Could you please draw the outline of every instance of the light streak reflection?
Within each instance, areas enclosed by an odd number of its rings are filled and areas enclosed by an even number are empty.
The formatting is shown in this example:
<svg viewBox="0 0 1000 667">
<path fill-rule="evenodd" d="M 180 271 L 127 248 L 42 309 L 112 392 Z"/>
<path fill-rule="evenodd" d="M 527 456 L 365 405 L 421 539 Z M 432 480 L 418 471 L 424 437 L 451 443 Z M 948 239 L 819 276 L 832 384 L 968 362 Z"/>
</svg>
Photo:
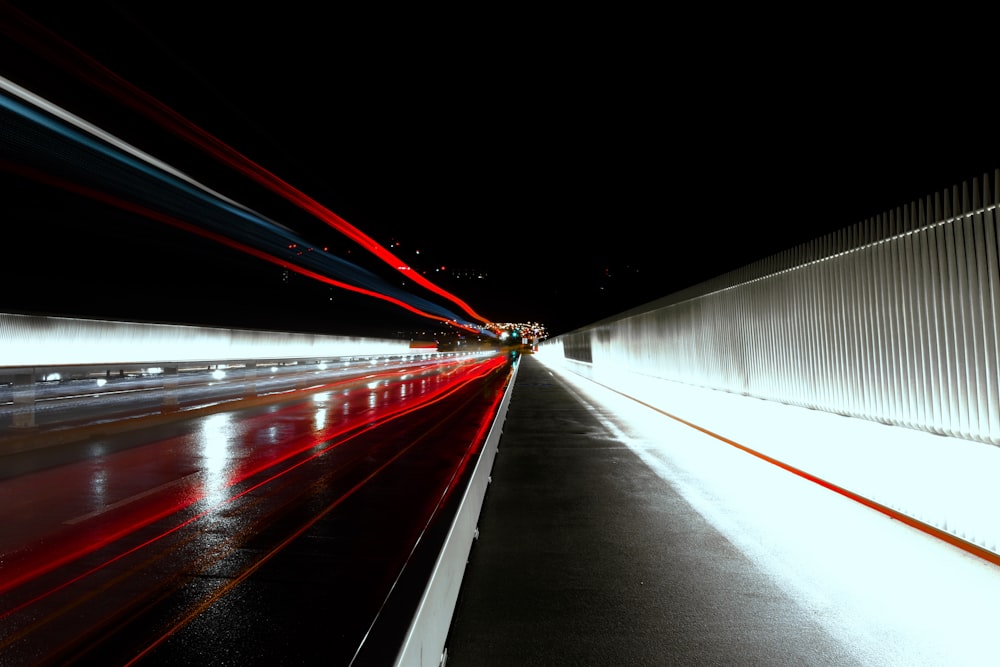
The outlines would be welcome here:
<svg viewBox="0 0 1000 667">
<path fill-rule="evenodd" d="M 446 308 L 401 289 L 369 271 L 329 253 L 309 253 L 291 260 L 286 251 L 290 245 L 311 245 L 288 228 L 222 196 L 198 182 L 120 140 L 105 140 L 111 135 L 44 100 L 11 81 L 0 77 L 0 109 L 12 122 L 3 124 L 3 148 L 15 161 L 0 159 L 0 168 L 79 194 L 196 234 L 315 279 L 393 303 L 423 316 L 481 333 L 479 325 L 460 321 L 457 315 Z M 56 108 L 58 113 L 42 113 Z"/>
<path fill-rule="evenodd" d="M 213 519 L 218 512 L 256 489 L 260 489 L 309 461 L 367 432 L 414 412 L 436 404 L 468 385 L 488 375 L 506 362 L 499 355 L 475 363 L 460 363 L 460 372 L 450 374 L 447 382 L 420 396 L 385 407 L 363 426 L 345 421 L 304 437 L 284 439 L 280 447 L 245 451 L 237 449 L 240 429 L 232 413 L 219 413 L 207 419 L 200 434 L 202 468 L 200 473 L 184 478 L 162 485 L 169 493 L 144 495 L 141 507 L 135 502 L 121 509 L 121 518 L 105 517 L 110 523 L 102 525 L 99 539 L 84 522 L 80 524 L 82 530 L 47 546 L 47 551 L 39 552 L 30 548 L 23 553 L 5 555 L 5 579 L 0 580 L 0 594 L 4 594 L 26 583 L 106 547 L 162 520 L 176 523 L 165 528 L 155 536 L 110 557 L 104 562 L 81 572 L 12 608 L 0 611 L 0 620 L 24 609 L 132 554 L 153 544 L 196 522 Z M 185 511 L 190 508 L 199 510 L 192 515 Z M 373 402 L 375 393 L 369 393 L 368 400 Z"/>
<path fill-rule="evenodd" d="M 203 494 L 201 501 L 210 507 L 221 503 L 229 485 L 228 472 L 232 465 L 232 452 L 234 441 L 238 436 L 237 425 L 234 421 L 233 413 L 223 412 L 208 417 L 202 421 L 198 441 L 201 445 L 202 477 L 202 488 Z"/>
<path fill-rule="evenodd" d="M 9 25 L 18 27 L 11 30 L 4 21 L 0 21 L 0 33 L 30 50 L 33 56 L 42 58 L 145 117 L 174 135 L 180 140 L 200 150 L 215 160 L 274 192 L 339 232 L 420 286 L 456 305 L 473 320 L 486 324 L 489 320 L 478 314 L 466 303 L 424 277 L 360 230 L 300 191 L 194 124 L 173 110 L 112 72 L 89 56 L 14 8 L 0 5 L 0 10 L 10 15 Z M 453 325 L 473 331 L 477 330 L 456 319 Z M 492 337 L 492 331 L 481 331 Z"/>
</svg>

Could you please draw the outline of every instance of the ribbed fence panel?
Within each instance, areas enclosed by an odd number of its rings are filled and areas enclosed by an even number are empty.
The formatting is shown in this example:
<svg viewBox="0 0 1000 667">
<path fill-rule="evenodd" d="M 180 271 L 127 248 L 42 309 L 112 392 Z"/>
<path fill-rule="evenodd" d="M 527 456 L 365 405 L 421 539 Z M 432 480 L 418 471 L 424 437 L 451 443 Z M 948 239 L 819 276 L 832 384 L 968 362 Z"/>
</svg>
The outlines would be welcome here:
<svg viewBox="0 0 1000 667">
<path fill-rule="evenodd" d="M 869 240 L 873 234 L 873 221 L 869 219 L 864 222 L 864 246 L 850 256 L 851 269 L 856 278 L 855 282 L 856 288 L 852 295 L 854 316 L 858 332 L 857 336 L 859 365 L 856 381 L 860 384 L 857 389 L 865 397 L 856 414 L 873 417 L 878 411 L 878 392 L 876 387 L 877 365 L 874 327 L 872 326 L 874 309 L 874 292 L 872 272 L 867 269 L 874 249 Z"/>
<path fill-rule="evenodd" d="M 918 203 L 919 237 L 917 264 L 916 307 L 918 312 L 921 378 L 920 392 L 925 418 L 930 425 L 937 425 L 940 419 L 942 401 L 937 383 L 938 369 L 937 339 L 938 337 L 936 304 L 932 296 L 936 292 L 935 277 L 932 267 L 936 250 L 935 236 L 928 225 L 929 201 L 925 199 Z M 940 432 L 939 426 L 931 426 L 931 431 Z"/>
<path fill-rule="evenodd" d="M 982 222 L 984 233 L 985 276 L 982 280 L 986 287 L 984 322 L 984 365 L 987 381 L 988 403 L 988 428 L 990 433 L 1000 433 L 1000 356 L 1000 331 L 998 331 L 998 318 L 1000 318 L 1000 253 L 998 227 L 997 192 L 1000 182 L 996 182 L 991 189 L 987 178 L 984 184 L 984 211 L 982 215 Z M 996 175 L 1000 178 L 1000 172 Z"/>
<path fill-rule="evenodd" d="M 630 372 L 1000 445 L 1000 217 L 996 209 L 1000 169 L 990 177 L 976 179 L 874 217 L 625 314 L 560 337 L 565 351 L 594 349 L 594 369 L 604 360 Z"/>
<path fill-rule="evenodd" d="M 957 291 L 957 279 L 954 259 L 956 255 L 954 227 L 951 223 L 940 226 L 941 234 L 940 244 L 941 260 L 940 272 L 942 279 L 942 323 L 945 335 L 942 353 L 945 357 L 945 385 L 948 389 L 948 404 L 950 411 L 950 427 L 946 433 L 963 433 L 964 413 L 961 408 L 965 401 L 964 390 L 959 363 L 959 355 L 962 350 L 956 300 L 954 296 Z M 942 201 L 942 212 L 949 220 L 951 216 L 950 196 L 945 192 Z"/>
<path fill-rule="evenodd" d="M 902 366 L 903 407 L 906 415 L 906 425 L 913 427 L 923 423 L 921 405 L 924 399 L 919 388 L 920 367 L 919 362 L 919 320 L 916 302 L 919 291 L 916 287 L 917 279 L 917 251 L 913 232 L 912 207 L 908 205 L 901 208 L 902 229 L 899 247 L 901 281 L 899 287 L 902 322 L 903 347 L 902 354 L 903 361 Z"/>
</svg>

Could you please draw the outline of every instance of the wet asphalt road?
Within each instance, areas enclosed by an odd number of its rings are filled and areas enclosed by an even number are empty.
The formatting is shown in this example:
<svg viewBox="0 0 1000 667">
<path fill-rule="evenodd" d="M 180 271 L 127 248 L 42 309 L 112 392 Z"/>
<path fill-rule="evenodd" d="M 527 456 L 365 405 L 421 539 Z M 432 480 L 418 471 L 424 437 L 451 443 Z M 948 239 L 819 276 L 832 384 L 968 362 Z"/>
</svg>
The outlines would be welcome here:
<svg viewBox="0 0 1000 667">
<path fill-rule="evenodd" d="M 509 374 L 509 361 L 498 356 L 428 366 L 423 372 L 386 373 L 375 383 L 367 376 L 276 399 L 271 404 L 211 413 L 73 443 L 19 452 L 0 459 L 6 472 L 0 479 L 0 665 L 232 665 L 384 665 L 394 659 L 447 530 L 485 426 L 491 424 Z"/>
</svg>

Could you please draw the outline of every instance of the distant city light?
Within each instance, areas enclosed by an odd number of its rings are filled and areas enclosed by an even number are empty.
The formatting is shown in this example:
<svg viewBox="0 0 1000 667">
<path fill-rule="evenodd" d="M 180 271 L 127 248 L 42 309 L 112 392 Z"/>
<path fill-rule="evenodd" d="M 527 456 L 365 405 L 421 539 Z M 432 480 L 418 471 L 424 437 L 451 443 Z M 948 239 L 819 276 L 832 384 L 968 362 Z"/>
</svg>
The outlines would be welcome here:
<svg viewBox="0 0 1000 667">
<path fill-rule="evenodd" d="M 536 342 L 545 339 L 548 335 L 545 326 L 536 322 L 496 322 L 494 323 L 488 323 L 485 327 L 502 338 L 510 334 L 515 332 L 524 339 L 525 343 Z"/>
</svg>

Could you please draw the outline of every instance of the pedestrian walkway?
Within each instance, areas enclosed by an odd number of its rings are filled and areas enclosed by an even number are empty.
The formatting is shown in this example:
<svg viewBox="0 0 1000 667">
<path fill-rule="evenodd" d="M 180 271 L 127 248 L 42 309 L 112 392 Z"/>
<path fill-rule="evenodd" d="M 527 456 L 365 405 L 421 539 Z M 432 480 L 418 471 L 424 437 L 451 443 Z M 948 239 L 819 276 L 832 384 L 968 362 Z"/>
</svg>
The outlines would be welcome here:
<svg viewBox="0 0 1000 667">
<path fill-rule="evenodd" d="M 588 406 L 560 376 L 535 357 L 523 355 L 479 524 L 479 537 L 473 545 L 446 647 L 447 667 L 555 665 L 855 665 L 834 638 L 681 496 L 620 440 L 599 412 Z"/>
</svg>

